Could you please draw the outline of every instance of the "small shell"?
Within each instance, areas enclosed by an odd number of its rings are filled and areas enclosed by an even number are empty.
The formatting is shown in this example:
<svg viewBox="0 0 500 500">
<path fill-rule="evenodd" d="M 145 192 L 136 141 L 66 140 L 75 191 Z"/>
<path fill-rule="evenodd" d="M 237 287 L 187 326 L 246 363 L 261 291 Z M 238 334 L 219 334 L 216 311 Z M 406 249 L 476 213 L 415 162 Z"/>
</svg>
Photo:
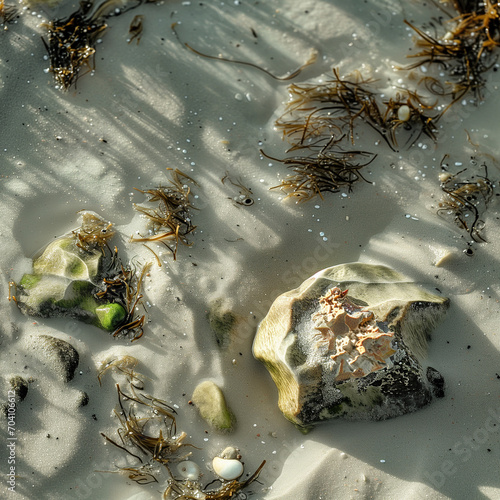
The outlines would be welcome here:
<svg viewBox="0 0 500 500">
<path fill-rule="evenodd" d="M 453 175 L 448 172 L 441 172 L 438 177 L 440 182 L 442 183 L 446 183 L 452 176 Z"/>
<path fill-rule="evenodd" d="M 405 105 L 403 105 L 399 107 L 398 112 L 398 119 L 403 122 L 407 122 L 410 118 L 410 114 L 411 114 L 409 106 Z"/>
<path fill-rule="evenodd" d="M 238 449 L 235 448 L 231 446 L 227 446 L 222 452 L 219 456 L 224 459 L 237 459 L 238 457 Z"/>
<path fill-rule="evenodd" d="M 239 460 L 235 459 L 226 459 L 218 457 L 214 457 L 212 464 L 214 472 L 222 479 L 229 481 L 239 478 L 243 472 L 243 464 Z"/>
<path fill-rule="evenodd" d="M 191 461 L 184 461 L 177 464 L 177 470 L 180 475 L 185 479 L 192 480 L 197 480 L 200 476 L 200 468 L 195 462 Z"/>
</svg>

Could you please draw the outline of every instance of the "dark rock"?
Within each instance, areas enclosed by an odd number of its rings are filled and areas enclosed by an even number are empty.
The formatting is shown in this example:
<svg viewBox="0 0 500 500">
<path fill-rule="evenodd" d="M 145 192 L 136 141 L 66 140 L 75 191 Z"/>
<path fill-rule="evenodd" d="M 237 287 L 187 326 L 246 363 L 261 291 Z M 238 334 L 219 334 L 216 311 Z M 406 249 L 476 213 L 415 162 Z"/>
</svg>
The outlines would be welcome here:
<svg viewBox="0 0 500 500">
<path fill-rule="evenodd" d="M 63 381 L 68 382 L 74 378 L 75 372 L 79 362 L 79 354 L 72 345 L 65 341 L 48 335 L 40 335 L 32 338 L 32 345 L 34 350 L 39 350 L 41 356 L 50 361 L 52 367 L 56 373 Z"/>
<path fill-rule="evenodd" d="M 80 394 L 80 398 L 78 404 L 79 407 L 83 407 L 89 404 L 89 397 L 87 393 L 83 391 L 81 391 Z"/>
<path fill-rule="evenodd" d="M 439 371 L 431 367 L 428 367 L 426 372 L 427 380 L 431 383 L 433 395 L 437 398 L 442 398 L 445 394 L 444 388 L 445 384 L 444 378 Z"/>
<path fill-rule="evenodd" d="M 11 387 L 14 391 L 19 400 L 19 401 L 23 401 L 27 395 L 28 391 L 28 383 L 23 377 L 19 376 L 13 376 L 9 382 Z"/>
</svg>

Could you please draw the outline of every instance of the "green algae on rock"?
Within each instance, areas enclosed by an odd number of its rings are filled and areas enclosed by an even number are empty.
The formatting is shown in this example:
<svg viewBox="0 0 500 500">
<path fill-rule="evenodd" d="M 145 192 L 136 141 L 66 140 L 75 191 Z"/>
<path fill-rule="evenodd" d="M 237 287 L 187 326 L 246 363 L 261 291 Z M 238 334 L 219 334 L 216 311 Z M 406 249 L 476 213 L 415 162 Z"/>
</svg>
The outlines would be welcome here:
<svg viewBox="0 0 500 500">
<path fill-rule="evenodd" d="M 103 258 L 102 252 L 97 249 L 87 251 L 78 247 L 74 236 L 64 236 L 55 240 L 46 247 L 41 256 L 33 260 L 33 273 L 25 274 L 19 282 L 20 293 L 17 302 L 22 312 L 29 315 L 45 317 L 56 316 L 69 316 L 83 321 L 92 323 L 106 329 L 94 313 L 99 305 L 99 301 L 91 295 L 98 280 Z"/>
<path fill-rule="evenodd" d="M 279 406 L 285 417 L 303 431 L 320 422 L 335 418 L 358 420 L 381 420 L 414 411 L 430 403 L 433 396 L 443 396 L 444 381 L 437 370 L 425 371 L 421 365 L 431 330 L 443 316 L 449 304 L 449 300 L 429 293 L 388 267 L 358 263 L 350 263 L 324 269 L 305 281 L 299 288 L 286 292 L 277 298 L 259 327 L 253 345 L 253 353 L 268 369 L 279 391 Z"/>
<path fill-rule="evenodd" d="M 235 314 L 231 311 L 225 308 L 224 303 L 222 298 L 218 298 L 211 302 L 207 314 L 207 318 L 211 330 L 215 337 L 218 346 L 222 349 L 226 349 L 231 342 L 231 338 L 237 321 Z"/>
<path fill-rule="evenodd" d="M 135 275 L 133 271 L 122 266 L 117 254 L 109 249 L 108 241 L 115 234 L 111 229 L 111 223 L 106 222 L 93 212 L 82 212 L 82 224 L 78 229 L 51 242 L 33 262 L 33 271 L 23 276 L 19 283 L 18 306 L 24 314 L 42 317 L 64 316 L 86 322 L 110 332 L 120 332 L 130 325 L 129 331 L 137 327 L 140 331 L 133 339 L 139 338 L 142 334 L 143 320 L 135 320 L 129 308 L 134 309 L 138 301 L 135 292 L 139 289 L 131 284 Z"/>
<path fill-rule="evenodd" d="M 192 397 L 192 402 L 198 409 L 203 419 L 213 428 L 219 431 L 227 432 L 233 429 L 235 422 L 235 417 L 229 409 L 226 403 L 224 395 L 218 385 L 211 381 L 204 381 L 197 386 L 194 391 Z"/>
</svg>

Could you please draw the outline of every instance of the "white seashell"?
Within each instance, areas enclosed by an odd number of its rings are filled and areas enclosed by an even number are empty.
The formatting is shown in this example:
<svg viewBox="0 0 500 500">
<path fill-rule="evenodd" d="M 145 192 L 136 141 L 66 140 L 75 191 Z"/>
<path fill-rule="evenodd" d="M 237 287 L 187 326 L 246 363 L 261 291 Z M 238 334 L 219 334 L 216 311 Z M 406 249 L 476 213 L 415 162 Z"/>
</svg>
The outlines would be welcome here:
<svg viewBox="0 0 500 500">
<path fill-rule="evenodd" d="M 192 480 L 197 480 L 200 476 L 200 468 L 195 462 L 191 461 L 184 461 L 177 464 L 177 470 L 180 475 L 185 479 Z"/>
<path fill-rule="evenodd" d="M 226 459 L 218 457 L 214 457 L 212 464 L 214 472 L 222 479 L 230 481 L 238 478 L 242 475 L 243 471 L 243 464 L 239 460 L 235 459 Z"/>
<path fill-rule="evenodd" d="M 403 122 L 405 122 L 409 120 L 410 116 L 410 110 L 409 106 L 405 105 L 403 105 L 399 107 L 398 112 L 398 119 Z"/>
</svg>

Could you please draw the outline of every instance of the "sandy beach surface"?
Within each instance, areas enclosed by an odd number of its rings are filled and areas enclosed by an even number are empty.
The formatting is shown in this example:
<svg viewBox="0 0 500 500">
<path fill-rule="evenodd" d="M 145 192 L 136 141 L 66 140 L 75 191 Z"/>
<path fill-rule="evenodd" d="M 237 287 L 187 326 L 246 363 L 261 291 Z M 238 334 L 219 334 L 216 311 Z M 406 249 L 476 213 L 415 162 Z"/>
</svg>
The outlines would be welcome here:
<svg viewBox="0 0 500 500">
<path fill-rule="evenodd" d="M 276 187 L 290 172 L 285 165 L 260 154 L 284 159 L 288 145 L 274 123 L 284 112 L 290 83 L 327 81 L 336 67 L 342 77 L 356 71 L 373 80 L 376 91 L 394 96 L 400 87 L 416 88 L 423 71 L 397 71 L 414 48 L 414 33 L 402 20 L 433 29 L 444 15 L 435 4 L 409 0 L 211 1 L 165 1 L 143 5 L 107 20 L 108 28 L 96 46 L 95 70 L 84 75 L 68 91 L 57 90 L 41 37 L 48 38 L 43 23 L 68 15 L 79 7 L 75 1 L 55 7 L 34 3 L 0 34 L 0 283 L 2 404 L 8 400 L 9 380 L 16 375 L 30 381 L 27 397 L 16 405 L 14 441 L 8 441 L 7 420 L 2 418 L 0 497 L 7 499 L 161 499 L 169 478 L 165 468 L 155 468 L 156 481 L 142 486 L 118 469 L 137 465 L 134 458 L 104 439 L 101 432 L 119 443 L 116 382 L 125 387 L 124 373 L 108 370 L 99 385 L 97 374 L 102 362 L 125 354 L 136 358 L 147 392 L 175 407 L 177 428 L 195 448 L 184 448 L 201 468 L 203 486 L 212 481 L 211 459 L 227 446 L 239 448 L 245 468 L 244 481 L 266 460 L 259 478 L 233 497 L 271 500 L 392 499 L 500 499 L 499 213 L 495 195 L 482 215 L 481 234 L 487 242 L 473 242 L 469 234 L 439 211 L 441 163 L 446 154 L 451 175 L 463 169 L 496 182 L 500 178 L 498 71 L 489 70 L 483 99 L 477 106 L 469 94 L 451 107 L 437 125 L 436 141 L 422 134 L 417 140 L 401 128 L 396 152 L 376 132 L 361 122 L 355 127 L 355 145 L 345 146 L 378 155 L 361 173 L 366 180 L 300 204 Z M 379 422 L 331 421 L 304 435 L 282 416 L 277 404 L 277 390 L 265 367 L 252 356 L 252 343 L 258 325 L 276 297 L 326 267 L 356 261 L 390 266 L 431 292 L 450 298 L 450 307 L 443 322 L 434 330 L 424 364 L 438 369 L 446 380 L 445 397 L 414 413 Z M 133 343 L 69 318 L 24 317 L 9 296 L 9 284 L 31 271 L 32 257 L 54 239 L 78 227 L 79 210 L 92 210 L 115 225 L 115 241 L 124 260 L 153 264 L 143 286 L 147 315 L 144 337 Z M 147 197 L 139 191 L 167 185 L 175 168 L 190 176 L 193 233 L 188 236 L 192 246 L 179 245 L 176 261 L 160 243 L 149 243 L 163 265 L 140 243 L 130 243 L 130 235 L 147 234 L 147 223 L 133 204 L 145 204 Z M 207 379 L 220 385 L 237 423 L 230 434 L 213 431 L 189 402 L 196 386 Z M 61 382 L 57 369 L 36 345 L 39 334 L 68 341 L 80 355 L 73 380 Z M 227 347 L 219 347 L 206 315 L 216 307 L 235 316 L 234 331 Z M 280 77 L 297 69 L 317 50 L 317 61 L 290 81 L 278 81 L 255 67 L 210 59 L 189 51 L 184 42 L 202 53 L 250 62 Z M 126 43 L 134 15 L 144 15 L 141 42 Z M 9 491 L 8 474 L 14 448 L 16 489 Z M 243 186 L 254 204 L 238 203 Z M 89 404 L 80 406 L 84 392 Z"/>
</svg>

